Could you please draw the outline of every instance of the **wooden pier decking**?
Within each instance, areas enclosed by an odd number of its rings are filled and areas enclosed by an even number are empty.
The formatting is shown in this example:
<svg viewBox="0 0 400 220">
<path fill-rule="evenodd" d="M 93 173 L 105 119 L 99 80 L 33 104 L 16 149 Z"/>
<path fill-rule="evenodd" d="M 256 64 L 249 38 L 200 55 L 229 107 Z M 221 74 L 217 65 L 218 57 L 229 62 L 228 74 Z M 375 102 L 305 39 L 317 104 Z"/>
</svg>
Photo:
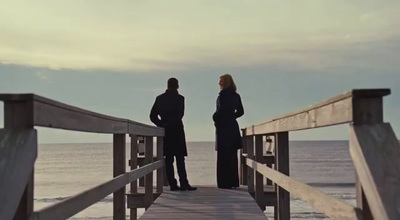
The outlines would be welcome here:
<svg viewBox="0 0 400 220">
<path fill-rule="evenodd" d="M 165 190 L 153 203 L 140 219 L 143 220 L 166 219 L 173 219 L 180 220 L 184 219 L 197 220 L 211 220 L 240 219 L 263 220 L 267 219 L 267 218 L 250 194 L 245 189 L 220 189 L 215 186 L 201 186 L 195 191 L 169 191 Z"/>
</svg>

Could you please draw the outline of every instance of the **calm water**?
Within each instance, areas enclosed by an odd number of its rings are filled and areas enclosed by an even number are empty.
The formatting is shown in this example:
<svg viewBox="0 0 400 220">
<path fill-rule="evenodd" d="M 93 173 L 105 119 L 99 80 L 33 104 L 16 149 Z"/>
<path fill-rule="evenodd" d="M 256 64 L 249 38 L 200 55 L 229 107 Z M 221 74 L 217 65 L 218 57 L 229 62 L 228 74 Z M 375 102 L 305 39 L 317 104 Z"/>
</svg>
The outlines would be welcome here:
<svg viewBox="0 0 400 220">
<path fill-rule="evenodd" d="M 47 206 L 112 178 L 112 144 L 44 144 L 39 146 L 39 156 L 35 168 L 35 210 Z M 309 184 L 331 195 L 355 206 L 354 169 L 349 153 L 347 141 L 291 141 L 290 146 L 290 175 L 296 179 Z M 189 156 L 186 160 L 189 180 L 192 185 L 215 185 L 215 165 L 216 155 L 213 142 L 188 142 Z M 112 197 L 109 196 L 73 217 L 73 219 L 111 219 L 112 213 Z M 292 219 L 328 219 L 323 215 L 318 213 L 309 206 L 296 198 L 292 198 L 291 207 Z M 271 217 L 272 208 L 265 211 L 266 215 Z M 129 147 L 127 153 L 129 156 Z M 143 209 L 138 211 L 142 213 Z"/>
</svg>

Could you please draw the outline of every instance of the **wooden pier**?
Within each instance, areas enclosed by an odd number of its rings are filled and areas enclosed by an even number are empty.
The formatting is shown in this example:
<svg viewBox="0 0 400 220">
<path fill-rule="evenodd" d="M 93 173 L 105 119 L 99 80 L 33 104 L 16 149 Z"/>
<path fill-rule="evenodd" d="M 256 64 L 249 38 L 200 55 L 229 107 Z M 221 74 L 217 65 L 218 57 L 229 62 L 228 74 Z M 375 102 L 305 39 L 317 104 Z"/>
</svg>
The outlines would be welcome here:
<svg viewBox="0 0 400 220">
<path fill-rule="evenodd" d="M 191 220 L 213 220 L 240 219 L 263 220 L 267 219 L 265 215 L 251 196 L 245 190 L 237 189 L 219 189 L 215 186 L 200 186 L 197 191 L 184 192 L 178 191 L 165 191 L 150 207 L 140 219 L 145 220 L 165 219 L 176 220 L 190 219 Z"/>
<path fill-rule="evenodd" d="M 113 220 L 125 220 L 128 208 L 130 219 L 137 219 L 137 208 L 147 208 L 142 219 L 266 219 L 263 210 L 268 206 L 274 207 L 274 219 L 281 220 L 290 219 L 290 196 L 297 197 L 332 219 L 395 220 L 400 219 L 400 162 L 400 144 L 389 123 L 383 122 L 383 97 L 390 94 L 390 89 L 362 89 L 347 92 L 319 103 L 283 116 L 277 117 L 265 122 L 247 127 L 242 130 L 244 146 L 239 155 L 241 189 L 229 190 L 203 186 L 193 192 L 172 192 L 164 190 L 165 181 L 164 160 L 162 156 L 164 129 L 125 119 L 104 115 L 62 103 L 33 94 L 0 94 L 0 100 L 4 102 L 4 128 L 0 130 L 0 219 L 9 220 L 13 219 L 48 220 L 67 219 L 99 201 L 108 195 L 113 194 Z M 34 168 L 38 148 L 36 126 L 88 132 L 109 134 L 113 136 L 113 177 L 107 181 L 50 206 L 34 211 Z M 312 129 L 339 124 L 349 124 L 350 128 L 349 150 L 357 173 L 356 181 L 357 203 L 355 207 L 321 192 L 313 187 L 290 178 L 289 171 L 289 132 L 299 130 Z M 130 160 L 126 162 L 126 151 L 125 146 L 127 137 L 130 139 L 131 151 Z M 138 149 L 139 139 L 144 141 L 144 155 L 139 155 Z M 156 186 L 153 185 L 153 172 L 156 172 Z M 273 146 L 273 150 L 264 148 L 264 144 Z M 129 163 L 131 170 L 127 171 L 125 165 Z M 126 193 L 126 185 L 131 189 Z"/>
</svg>

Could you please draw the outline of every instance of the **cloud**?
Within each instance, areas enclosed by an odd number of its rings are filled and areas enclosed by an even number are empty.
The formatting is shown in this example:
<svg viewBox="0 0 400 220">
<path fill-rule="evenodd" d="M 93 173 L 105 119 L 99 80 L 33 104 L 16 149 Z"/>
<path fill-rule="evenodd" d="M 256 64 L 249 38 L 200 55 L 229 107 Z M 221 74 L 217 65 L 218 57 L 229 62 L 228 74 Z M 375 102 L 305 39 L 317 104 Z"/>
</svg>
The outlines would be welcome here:
<svg viewBox="0 0 400 220">
<path fill-rule="evenodd" d="M 48 82 L 46 83 L 51 83 L 52 81 L 50 80 L 50 76 L 51 74 L 38 70 L 40 71 L 35 72 L 36 77 L 43 81 Z"/>
<path fill-rule="evenodd" d="M 400 34 L 400 16 L 397 12 L 400 8 L 400 3 L 389 1 L 385 4 L 378 4 L 374 1 L 329 1 L 309 0 L 300 2 L 286 1 L 258 1 L 250 3 L 244 3 L 240 1 L 230 1 L 229 4 L 204 1 L 197 3 L 182 1 L 173 1 L 169 4 L 136 1 L 131 3 L 116 1 L 112 3 L 105 1 L 60 2 L 41 0 L 41 4 L 24 4 L 13 1 L 4 1 L 0 10 L 0 62 L 4 63 L 56 69 L 95 69 L 148 72 L 155 71 L 179 71 L 194 65 L 223 65 L 244 66 L 271 63 L 288 63 L 308 68 L 325 68 L 329 66 L 343 65 L 349 61 L 340 56 L 352 50 L 352 54 L 356 55 L 357 45 L 363 45 L 369 42 L 382 42 L 388 39 L 397 39 Z M 5 10 L 12 7 L 16 10 Z"/>
</svg>

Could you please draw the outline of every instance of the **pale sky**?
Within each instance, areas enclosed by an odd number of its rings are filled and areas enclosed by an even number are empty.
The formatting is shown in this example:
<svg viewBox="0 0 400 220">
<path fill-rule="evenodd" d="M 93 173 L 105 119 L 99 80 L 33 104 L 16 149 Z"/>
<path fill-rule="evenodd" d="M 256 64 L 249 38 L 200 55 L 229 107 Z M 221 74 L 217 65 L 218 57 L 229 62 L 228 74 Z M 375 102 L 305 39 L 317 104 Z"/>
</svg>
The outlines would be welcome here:
<svg viewBox="0 0 400 220">
<path fill-rule="evenodd" d="M 214 130 L 211 116 L 218 91 L 218 76 L 224 73 L 231 73 L 236 80 L 245 105 L 245 115 L 239 121 L 242 127 L 261 122 L 337 95 L 353 88 L 369 88 L 386 87 L 392 89 L 392 94 L 385 99 L 385 121 L 391 122 L 396 132 L 400 132 L 400 92 L 398 88 L 400 81 L 399 65 L 400 57 L 400 0 L 322 0 L 238 1 L 234 0 L 162 1 L 141 0 L 121 1 L 86 0 L 74 1 L 42 0 L 36 1 L 0 0 L 0 93 L 34 93 L 94 111 L 150 124 L 148 113 L 156 95 L 162 93 L 168 78 L 174 76 L 180 80 L 182 93 L 186 98 L 186 114 L 184 119 L 188 141 L 214 140 Z M 110 135 L 92 135 L 59 130 L 39 129 L 40 142 L 99 142 L 111 140 Z M 347 139 L 348 130 L 346 126 L 293 133 L 292 139 Z"/>
</svg>

